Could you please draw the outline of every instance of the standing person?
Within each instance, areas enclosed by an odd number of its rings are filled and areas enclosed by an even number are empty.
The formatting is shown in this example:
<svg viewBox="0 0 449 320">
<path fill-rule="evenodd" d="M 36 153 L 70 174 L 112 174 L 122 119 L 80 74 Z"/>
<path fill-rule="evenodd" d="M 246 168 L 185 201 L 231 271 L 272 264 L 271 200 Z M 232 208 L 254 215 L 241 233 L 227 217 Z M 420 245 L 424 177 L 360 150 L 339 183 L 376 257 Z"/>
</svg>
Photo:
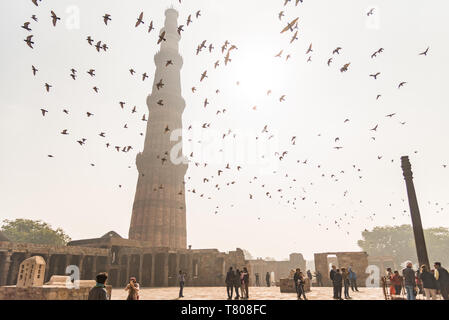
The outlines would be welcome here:
<svg viewBox="0 0 449 320">
<path fill-rule="evenodd" d="M 232 300 L 233 290 L 234 284 L 235 274 L 232 267 L 230 267 L 229 270 L 226 275 L 226 279 L 225 280 L 228 297 L 228 300 Z"/>
<path fill-rule="evenodd" d="M 348 276 L 350 283 L 351 289 L 354 293 L 354 291 L 359 292 L 357 285 L 357 277 L 356 273 L 352 270 L 352 267 L 349 267 L 348 270 Z"/>
<path fill-rule="evenodd" d="M 185 273 L 181 270 L 179 270 L 178 278 L 180 290 L 179 291 L 179 298 L 183 298 L 183 291 L 185 283 L 185 279 L 186 273 Z"/>
<path fill-rule="evenodd" d="M 393 286 L 394 286 L 395 292 L 396 295 L 400 295 L 402 290 L 402 277 L 400 276 L 398 271 L 394 271 L 394 273 L 391 281 Z"/>
<path fill-rule="evenodd" d="M 135 277 L 131 277 L 129 282 L 125 289 L 125 291 L 128 291 L 128 295 L 127 300 L 139 300 L 139 294 L 140 286 L 137 282 Z"/>
<path fill-rule="evenodd" d="M 267 271 L 266 276 L 266 281 L 267 287 L 270 287 L 271 281 L 270 277 L 271 278 L 269 271 L 268 273 Z"/>
<path fill-rule="evenodd" d="M 242 287 L 244 288 L 245 296 L 244 298 L 247 299 L 249 299 L 249 275 L 248 271 L 246 267 L 243 268 L 242 279 Z"/>
<path fill-rule="evenodd" d="M 256 286 L 259 287 L 260 285 L 260 280 L 259 273 L 256 273 L 255 276 L 256 282 Z"/>
<path fill-rule="evenodd" d="M 421 271 L 419 275 L 423 288 L 426 299 L 428 300 L 433 299 L 431 300 L 436 300 L 437 298 L 437 282 L 433 274 L 429 271 L 427 269 L 426 265 L 422 265 L 421 267 Z"/>
<path fill-rule="evenodd" d="M 340 271 L 340 269 L 336 269 L 333 275 L 333 284 L 336 297 L 335 299 L 340 300 L 344 300 L 341 298 L 342 284 L 342 279 L 343 281 L 342 275 Z"/>
<path fill-rule="evenodd" d="M 298 267 L 293 277 L 293 279 L 295 284 L 296 294 L 297 292 L 297 297 L 300 301 L 302 299 L 301 296 L 305 297 L 304 298 L 304 300 L 308 300 L 307 299 L 305 295 L 304 285 L 305 283 L 304 277 L 302 273 Z"/>
<path fill-rule="evenodd" d="M 349 295 L 349 289 L 350 283 L 349 278 L 349 274 L 344 267 L 343 269 L 342 267 L 341 272 L 344 288 L 344 293 L 345 299 L 351 299 L 351 297 Z"/>
<path fill-rule="evenodd" d="M 108 276 L 105 272 L 97 274 L 96 279 L 96 285 L 89 291 L 88 300 L 109 300 L 109 298 L 105 286 Z"/>
<path fill-rule="evenodd" d="M 415 289 L 416 285 L 415 278 L 415 273 L 411 266 L 413 266 L 411 262 L 407 262 L 405 270 L 404 268 L 402 272 L 404 278 L 406 291 L 407 293 L 407 300 L 415 300 L 416 298 Z"/>
<path fill-rule="evenodd" d="M 239 293 L 239 288 L 241 288 L 241 283 L 240 276 L 241 278 L 241 273 L 239 269 L 236 269 L 234 276 L 234 282 L 235 296 L 235 300 L 238 300 L 240 298 Z"/>
<path fill-rule="evenodd" d="M 438 288 L 444 300 L 449 300 L 449 275 L 448 271 L 444 268 L 442 267 L 440 262 L 436 262 L 434 263 L 435 271 L 435 279 L 437 280 Z"/>
<path fill-rule="evenodd" d="M 322 273 L 321 275 L 320 271 L 318 271 L 314 274 L 316 274 L 315 277 L 316 275 L 317 284 L 320 288 L 321 287 L 323 286 L 322 279 Z"/>
<path fill-rule="evenodd" d="M 300 280 L 300 270 L 301 269 L 297 268 L 295 273 L 293 277 L 294 282 L 295 286 L 295 289 L 297 294 L 297 298 L 301 300 L 299 288 Z"/>
<path fill-rule="evenodd" d="M 337 270 L 335 265 L 332 265 L 329 276 L 333 286 L 333 297 L 334 299 L 338 299 L 337 294 L 337 290 L 334 284 L 334 277 L 336 273 L 336 269 Z M 341 297 L 341 294 L 340 295 Z"/>
<path fill-rule="evenodd" d="M 307 270 L 307 276 L 309 279 L 311 283 L 313 278 L 311 271 L 309 270 Z"/>
</svg>

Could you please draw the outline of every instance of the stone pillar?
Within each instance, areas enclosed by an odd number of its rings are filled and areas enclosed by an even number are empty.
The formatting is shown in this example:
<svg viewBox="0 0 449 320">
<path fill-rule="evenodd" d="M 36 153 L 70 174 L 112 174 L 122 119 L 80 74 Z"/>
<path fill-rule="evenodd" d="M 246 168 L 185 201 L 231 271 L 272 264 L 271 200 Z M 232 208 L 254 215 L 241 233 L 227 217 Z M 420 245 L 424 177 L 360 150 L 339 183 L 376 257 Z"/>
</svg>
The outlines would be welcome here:
<svg viewBox="0 0 449 320">
<path fill-rule="evenodd" d="M 11 262 L 12 262 L 9 269 L 9 276 L 7 280 L 7 284 L 10 284 L 15 285 L 16 283 L 17 278 L 19 269 L 19 263 L 17 255 L 14 257 L 12 257 Z"/>
<path fill-rule="evenodd" d="M 180 258 L 181 256 L 178 252 L 176 255 L 175 276 L 178 274 L 180 269 L 181 269 L 180 266 Z M 185 272 L 185 270 L 182 271 Z"/>
<path fill-rule="evenodd" d="M 150 286 L 153 287 L 155 286 L 155 260 L 156 254 L 154 253 L 152 253 L 151 266 L 150 282 Z"/>
<path fill-rule="evenodd" d="M 84 269 L 83 267 L 85 256 L 83 255 L 80 256 L 79 268 L 80 278 L 81 280 L 85 280 L 84 277 L 83 270 L 84 272 L 83 268 Z"/>
<path fill-rule="evenodd" d="M 424 264 L 429 268 L 430 268 L 422 224 L 416 194 L 413 182 L 413 174 L 411 170 L 411 166 L 408 155 L 401 157 L 401 164 L 406 185 L 409 202 L 411 216 L 416 247 L 418 260 L 420 266 Z"/>
<path fill-rule="evenodd" d="M 164 287 L 168 287 L 168 283 L 169 269 L 169 255 L 168 253 L 164 253 L 163 270 L 163 281 L 162 286 Z"/>
<path fill-rule="evenodd" d="M 4 286 L 8 284 L 7 283 L 8 279 L 7 279 L 11 263 L 11 259 L 12 253 L 10 252 L 5 252 L 5 255 L 4 264 L 0 266 L 0 286 Z"/>
<path fill-rule="evenodd" d="M 139 264 L 138 279 L 137 281 L 140 282 L 142 282 L 143 268 L 143 261 L 144 255 L 142 254 L 140 254 Z"/>
<path fill-rule="evenodd" d="M 97 264 L 98 256 L 93 256 L 92 269 L 90 275 L 91 273 L 91 277 L 95 278 L 95 277 L 97 273 Z"/>
<path fill-rule="evenodd" d="M 126 274 L 126 280 L 127 284 L 129 282 L 130 270 L 130 266 L 132 255 L 127 255 L 127 259 Z"/>
<path fill-rule="evenodd" d="M 66 270 L 68 266 L 71 265 L 72 255 L 66 255 L 65 268 Z M 65 270 L 64 271 L 65 273 Z"/>
<path fill-rule="evenodd" d="M 42 256 L 44 259 L 46 263 L 45 269 L 44 280 L 44 284 L 47 280 L 48 281 L 49 270 L 51 254 L 43 254 Z"/>
</svg>

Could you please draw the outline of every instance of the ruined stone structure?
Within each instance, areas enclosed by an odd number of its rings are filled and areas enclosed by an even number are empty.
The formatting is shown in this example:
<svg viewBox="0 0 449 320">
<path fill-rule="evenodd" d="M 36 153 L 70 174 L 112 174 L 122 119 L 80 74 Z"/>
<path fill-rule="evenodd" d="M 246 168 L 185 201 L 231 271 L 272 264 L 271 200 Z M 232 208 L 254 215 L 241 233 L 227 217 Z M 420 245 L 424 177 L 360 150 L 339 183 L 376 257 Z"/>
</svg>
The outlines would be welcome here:
<svg viewBox="0 0 449 320">
<path fill-rule="evenodd" d="M 185 106 L 185 102 L 181 95 L 180 71 L 184 62 L 178 51 L 178 43 L 181 37 L 177 32 L 178 26 L 177 22 L 178 14 L 173 8 L 165 11 L 165 25 L 160 34 L 164 34 L 160 50 L 155 56 L 156 71 L 151 95 L 147 99 L 149 114 L 144 150 L 137 155 L 136 163 L 139 174 L 137 185 L 129 234 L 129 239 L 147 241 L 150 247 L 167 247 L 171 249 L 186 249 L 186 217 L 184 183 L 184 178 L 187 168 L 182 155 L 182 148 L 176 149 L 175 145 L 182 145 L 181 133 L 182 125 L 182 114 Z M 179 134 L 173 142 L 170 138 L 173 130 L 178 130 Z"/>
<path fill-rule="evenodd" d="M 331 252 L 327 253 L 318 253 L 314 254 L 315 266 L 315 270 L 320 272 L 322 275 L 322 281 L 324 286 L 333 286 L 329 277 L 330 268 L 330 264 L 334 265 L 338 268 L 345 268 L 352 267 L 352 270 L 356 273 L 357 277 L 357 285 L 363 288 L 366 284 L 366 280 L 368 276 L 366 272 L 368 265 L 368 254 L 365 252 Z"/>
<path fill-rule="evenodd" d="M 34 256 L 24 260 L 19 267 L 19 273 L 16 286 L 25 288 L 28 287 L 38 286 L 42 286 L 44 282 L 45 268 L 45 261 L 42 257 L 38 256 Z"/>
<path fill-rule="evenodd" d="M 27 243 L 18 243 L 7 241 L 0 241 L 0 286 L 5 285 L 15 285 L 19 272 L 19 266 L 24 260 L 33 256 L 41 256 L 45 261 L 46 266 L 45 269 L 44 282 L 48 282 L 52 275 L 64 275 L 67 265 L 75 265 L 79 267 L 81 279 L 94 279 L 97 272 L 103 271 L 107 270 L 107 266 L 110 254 L 108 249 L 84 247 L 64 246 L 52 246 Z"/>
<path fill-rule="evenodd" d="M 248 260 L 248 269 L 252 276 L 250 279 L 250 285 L 255 285 L 255 273 L 259 273 L 260 277 L 260 282 L 262 286 L 266 286 L 265 276 L 267 272 L 274 273 L 274 279 L 270 279 L 278 284 L 281 278 L 287 278 L 289 274 L 292 269 L 300 268 L 305 273 L 306 263 L 301 253 L 291 253 L 288 261 L 268 261 L 261 259 L 252 260 Z"/>
</svg>

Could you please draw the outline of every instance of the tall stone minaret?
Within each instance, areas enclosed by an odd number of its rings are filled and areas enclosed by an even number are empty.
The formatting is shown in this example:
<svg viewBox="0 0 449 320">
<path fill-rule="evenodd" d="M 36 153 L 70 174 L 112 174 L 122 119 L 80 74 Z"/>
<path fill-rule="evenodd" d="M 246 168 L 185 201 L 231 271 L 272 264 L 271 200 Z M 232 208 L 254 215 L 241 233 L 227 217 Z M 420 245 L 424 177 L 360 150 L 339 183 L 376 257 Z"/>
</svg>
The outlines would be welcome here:
<svg viewBox="0 0 449 320">
<path fill-rule="evenodd" d="M 181 95 L 180 71 L 183 64 L 183 60 L 178 51 L 178 44 L 181 38 L 177 31 L 177 25 L 178 11 L 168 8 L 165 12 L 166 19 L 164 28 L 159 32 L 165 34 L 160 50 L 154 57 L 156 69 L 151 95 L 146 99 L 149 111 L 144 150 L 137 155 L 136 163 L 139 174 L 134 202 L 129 235 L 129 239 L 148 241 L 152 247 L 186 248 L 186 219 L 184 179 L 188 167 L 183 162 L 179 163 L 179 159 L 183 159 L 182 152 L 182 139 L 181 135 L 182 123 L 182 114 L 185 106 L 185 102 Z M 170 141 L 171 133 L 175 133 L 176 141 Z M 178 163 L 172 162 L 173 155 L 178 158 Z M 157 87 L 161 80 L 164 87 Z"/>
</svg>

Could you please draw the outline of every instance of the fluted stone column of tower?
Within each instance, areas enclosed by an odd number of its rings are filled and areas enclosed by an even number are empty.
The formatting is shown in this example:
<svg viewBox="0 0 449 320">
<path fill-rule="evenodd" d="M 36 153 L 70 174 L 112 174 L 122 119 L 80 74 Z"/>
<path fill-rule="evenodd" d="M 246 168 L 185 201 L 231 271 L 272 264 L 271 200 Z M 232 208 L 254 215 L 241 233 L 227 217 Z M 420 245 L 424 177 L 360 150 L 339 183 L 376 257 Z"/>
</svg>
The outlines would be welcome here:
<svg viewBox="0 0 449 320">
<path fill-rule="evenodd" d="M 152 247 L 186 248 L 186 217 L 184 183 L 183 182 L 187 167 L 183 162 L 176 164 L 171 161 L 171 154 L 183 159 L 182 149 L 177 152 L 172 151 L 182 146 L 182 139 L 180 129 L 182 129 L 182 114 L 185 107 L 185 102 L 181 95 L 180 71 L 183 64 L 183 60 L 178 51 L 178 44 L 181 38 L 177 31 L 178 27 L 177 21 L 178 12 L 172 8 L 165 11 L 165 25 L 159 33 L 166 32 L 159 51 L 154 57 L 156 69 L 151 95 L 148 96 L 147 101 L 149 112 L 145 142 L 143 151 L 137 155 L 136 164 L 139 173 L 129 234 L 129 239 L 149 241 Z M 176 141 L 170 141 L 171 134 L 176 128 L 179 134 L 175 135 Z M 157 87 L 161 80 L 164 87 Z"/>
</svg>

